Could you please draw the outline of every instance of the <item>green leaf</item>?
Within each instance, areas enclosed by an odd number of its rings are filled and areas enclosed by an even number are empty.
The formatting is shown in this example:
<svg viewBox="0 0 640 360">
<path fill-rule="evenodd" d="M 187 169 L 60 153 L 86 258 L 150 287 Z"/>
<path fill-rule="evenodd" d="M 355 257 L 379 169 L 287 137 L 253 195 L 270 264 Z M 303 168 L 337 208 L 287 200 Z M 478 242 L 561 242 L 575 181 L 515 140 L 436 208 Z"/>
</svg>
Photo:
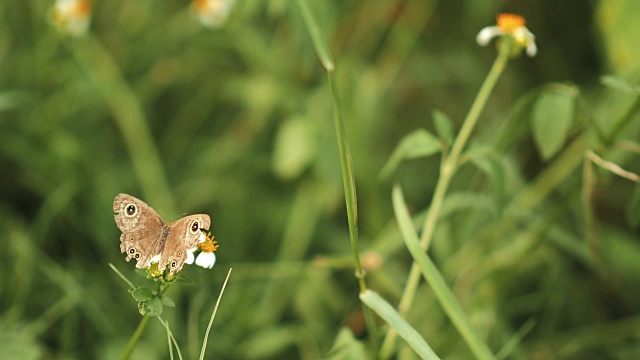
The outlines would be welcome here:
<svg viewBox="0 0 640 360">
<path fill-rule="evenodd" d="M 436 137 L 428 131 L 423 129 L 419 129 L 410 133 L 403 138 L 395 149 L 380 173 L 381 178 L 387 178 L 398 166 L 403 160 L 430 156 L 441 151 L 441 144 L 437 137 Z"/>
<path fill-rule="evenodd" d="M 163 296 L 160 298 L 163 305 L 166 306 L 171 307 L 175 307 L 175 303 L 172 298 L 165 296 Z"/>
<path fill-rule="evenodd" d="M 396 310 L 374 291 L 370 290 L 366 290 L 365 292 L 360 294 L 360 299 L 390 325 L 408 344 L 422 359 L 440 359 L 418 332 L 405 320 L 400 316 Z"/>
<path fill-rule="evenodd" d="M 561 148 L 565 141 L 572 124 L 574 115 L 575 99 L 578 90 L 573 86 L 561 85 L 557 84 L 548 88 L 539 96 L 534 105 L 532 116 L 532 123 L 534 139 L 540 153 L 544 159 L 549 159 Z"/>
<path fill-rule="evenodd" d="M 449 146 L 453 141 L 453 125 L 449 117 L 443 112 L 439 110 L 433 110 L 432 115 L 435 127 L 438 134 L 444 141 Z"/>
<path fill-rule="evenodd" d="M 308 0 L 297 0 L 305 23 L 310 34 L 313 45 L 320 60 L 323 65 L 328 72 L 332 72 L 335 67 L 332 56 L 326 41 L 325 37 L 322 33 L 315 15 L 312 11 Z"/>
<path fill-rule="evenodd" d="M 161 300 L 157 297 L 154 297 L 148 301 L 139 303 L 138 308 L 141 315 L 146 316 L 144 315 L 155 316 L 160 316 L 163 311 L 163 305 Z"/>
<path fill-rule="evenodd" d="M 154 295 L 153 294 L 152 290 L 146 287 L 139 287 L 130 291 L 134 299 L 139 302 L 146 302 L 152 299 Z"/>
<path fill-rule="evenodd" d="M 490 147 L 482 145 L 475 146 L 466 153 L 472 163 L 488 176 L 492 183 L 494 203 L 497 214 L 501 215 L 506 203 L 506 178 L 504 169 L 501 162 L 496 158 L 497 156 Z"/>
<path fill-rule="evenodd" d="M 334 343 L 327 357 L 328 360 L 368 359 L 365 349 L 362 343 L 355 338 L 349 328 L 343 327 L 338 334 Z"/>
</svg>

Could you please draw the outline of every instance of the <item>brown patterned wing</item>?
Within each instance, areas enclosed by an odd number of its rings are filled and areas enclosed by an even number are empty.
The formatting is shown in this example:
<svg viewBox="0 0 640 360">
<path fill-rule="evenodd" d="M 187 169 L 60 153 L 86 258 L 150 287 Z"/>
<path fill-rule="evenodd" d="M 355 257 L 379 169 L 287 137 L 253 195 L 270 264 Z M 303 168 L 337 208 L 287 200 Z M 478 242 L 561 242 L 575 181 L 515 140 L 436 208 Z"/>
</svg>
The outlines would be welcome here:
<svg viewBox="0 0 640 360">
<path fill-rule="evenodd" d="M 209 215 L 203 214 L 197 214 L 182 218 L 169 226 L 169 233 L 160 260 L 159 269 L 169 268 L 171 274 L 181 270 L 187 257 L 187 250 L 196 247 L 202 234 L 201 229 L 209 229 L 210 225 L 210 219 Z"/>
<path fill-rule="evenodd" d="M 136 268 L 146 268 L 154 256 L 160 255 L 164 246 L 166 239 L 165 225 L 159 215 L 150 207 L 142 201 L 128 194 L 118 194 L 114 200 L 113 207 L 115 221 L 118 227 L 122 232 L 120 239 L 121 243 L 120 247 L 121 251 L 127 255 L 126 260 L 128 261 L 133 258 L 137 260 Z"/>
</svg>

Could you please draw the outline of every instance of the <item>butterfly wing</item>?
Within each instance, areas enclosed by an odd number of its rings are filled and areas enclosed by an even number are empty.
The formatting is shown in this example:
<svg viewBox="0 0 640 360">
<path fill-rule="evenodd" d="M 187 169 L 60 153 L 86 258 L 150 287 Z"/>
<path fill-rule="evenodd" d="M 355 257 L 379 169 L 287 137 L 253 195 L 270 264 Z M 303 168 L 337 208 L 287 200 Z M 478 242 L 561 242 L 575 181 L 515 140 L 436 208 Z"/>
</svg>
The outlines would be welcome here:
<svg viewBox="0 0 640 360">
<path fill-rule="evenodd" d="M 168 268 L 172 274 L 181 270 L 187 258 L 187 250 L 192 249 L 196 247 L 202 234 L 201 229 L 209 229 L 210 225 L 210 217 L 205 214 L 197 214 L 182 218 L 169 226 L 169 233 L 165 243 L 164 249 L 160 258 L 159 269 L 163 269 Z"/>
<path fill-rule="evenodd" d="M 127 255 L 126 260 L 128 261 L 133 258 L 137 260 L 136 268 L 146 268 L 154 256 L 160 255 L 164 246 L 166 239 L 166 235 L 165 224 L 155 210 L 154 210 L 141 200 L 127 194 L 118 194 L 114 200 L 113 207 L 115 221 L 118 227 L 122 232 L 120 239 L 121 243 L 120 247 L 121 251 Z"/>
</svg>

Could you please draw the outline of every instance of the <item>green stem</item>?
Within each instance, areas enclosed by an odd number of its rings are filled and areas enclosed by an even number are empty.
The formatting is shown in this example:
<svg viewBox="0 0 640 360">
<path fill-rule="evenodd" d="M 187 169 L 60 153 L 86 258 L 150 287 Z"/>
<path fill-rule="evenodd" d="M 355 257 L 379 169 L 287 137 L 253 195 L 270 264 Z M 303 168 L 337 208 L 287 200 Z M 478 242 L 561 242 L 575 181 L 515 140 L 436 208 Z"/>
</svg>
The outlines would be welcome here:
<svg viewBox="0 0 640 360">
<path fill-rule="evenodd" d="M 622 117 L 614 126 L 607 136 L 605 144 L 608 148 L 612 145 L 618 135 L 625 129 L 627 125 L 635 119 L 635 116 L 640 109 L 640 96 L 638 96 L 633 103 Z"/>
<path fill-rule="evenodd" d="M 491 69 L 481 87 L 472 105 L 454 142 L 449 156 L 442 161 L 441 170 L 434 192 L 433 197 L 422 228 L 420 244 L 423 251 L 427 251 L 429 247 L 434 234 L 437 221 L 448 188 L 458 166 L 458 162 L 464 148 L 490 95 L 500 76 L 503 72 L 510 57 L 514 42 L 507 38 L 503 38 L 498 55 Z M 418 265 L 414 262 L 411 267 L 407 282 L 399 303 L 398 311 L 404 318 L 412 305 L 421 275 Z M 397 333 L 391 328 L 386 335 L 381 350 L 381 358 L 389 358 L 392 354 Z"/>
<path fill-rule="evenodd" d="M 329 83 L 333 99 L 334 120 L 339 149 L 342 173 L 349 229 L 350 238 L 356 271 L 356 276 L 358 280 L 360 288 L 360 293 L 363 293 L 367 288 L 364 276 L 364 270 L 362 269 L 359 254 L 358 235 L 357 200 L 354 174 L 351 156 L 345 134 L 345 126 L 340 109 L 340 105 L 339 98 L 336 87 L 333 72 L 328 72 Z"/>
<path fill-rule="evenodd" d="M 146 327 L 148 322 L 151 317 L 149 316 L 143 316 L 143 317 L 137 328 L 135 332 L 129 341 L 126 348 L 120 356 L 119 360 L 128 360 L 135 347 Z"/>
</svg>

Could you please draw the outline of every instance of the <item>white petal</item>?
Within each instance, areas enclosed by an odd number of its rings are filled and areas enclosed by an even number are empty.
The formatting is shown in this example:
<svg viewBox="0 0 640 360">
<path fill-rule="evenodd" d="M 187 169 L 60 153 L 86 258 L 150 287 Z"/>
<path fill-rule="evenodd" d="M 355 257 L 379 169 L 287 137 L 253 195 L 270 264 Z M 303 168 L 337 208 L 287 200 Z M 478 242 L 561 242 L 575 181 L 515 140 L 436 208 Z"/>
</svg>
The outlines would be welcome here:
<svg viewBox="0 0 640 360">
<path fill-rule="evenodd" d="M 151 264 L 152 263 L 156 262 L 159 263 L 161 256 L 162 255 L 158 254 L 154 256 L 153 256 L 145 266 L 145 267 L 149 267 Z"/>
<path fill-rule="evenodd" d="M 497 26 L 489 26 L 482 29 L 481 30 L 478 34 L 476 38 L 477 43 L 482 46 L 486 46 L 493 38 L 503 34 L 504 32 Z"/>
<path fill-rule="evenodd" d="M 206 241 L 206 235 L 205 237 L 204 233 L 201 232 L 199 238 L 197 239 L 199 239 L 198 243 L 202 243 L 202 242 Z"/>
<path fill-rule="evenodd" d="M 517 29 L 512 33 L 517 42 L 526 48 L 526 52 L 529 57 L 535 56 L 537 52 L 537 47 L 535 43 L 535 35 L 529 31 L 526 27 L 523 26 Z"/>
<path fill-rule="evenodd" d="M 529 57 L 532 57 L 536 55 L 537 53 L 537 47 L 535 43 L 536 42 L 531 42 L 528 46 L 527 45 L 526 52 Z"/>
<path fill-rule="evenodd" d="M 54 3 L 55 10 L 59 11 L 58 12 L 67 16 L 73 13 L 73 11 L 77 5 L 77 0 L 57 0 L 55 4 Z"/>
<path fill-rule="evenodd" d="M 195 260 L 194 253 L 196 249 L 197 248 L 192 248 L 194 249 L 188 249 L 187 252 L 187 259 L 185 260 L 185 264 L 193 264 L 194 260 Z"/>
<path fill-rule="evenodd" d="M 211 269 L 214 265 L 216 261 L 216 257 L 214 253 L 210 252 L 203 252 L 198 255 L 198 256 L 195 261 L 196 265 L 198 265 L 204 268 L 208 268 Z"/>
</svg>

